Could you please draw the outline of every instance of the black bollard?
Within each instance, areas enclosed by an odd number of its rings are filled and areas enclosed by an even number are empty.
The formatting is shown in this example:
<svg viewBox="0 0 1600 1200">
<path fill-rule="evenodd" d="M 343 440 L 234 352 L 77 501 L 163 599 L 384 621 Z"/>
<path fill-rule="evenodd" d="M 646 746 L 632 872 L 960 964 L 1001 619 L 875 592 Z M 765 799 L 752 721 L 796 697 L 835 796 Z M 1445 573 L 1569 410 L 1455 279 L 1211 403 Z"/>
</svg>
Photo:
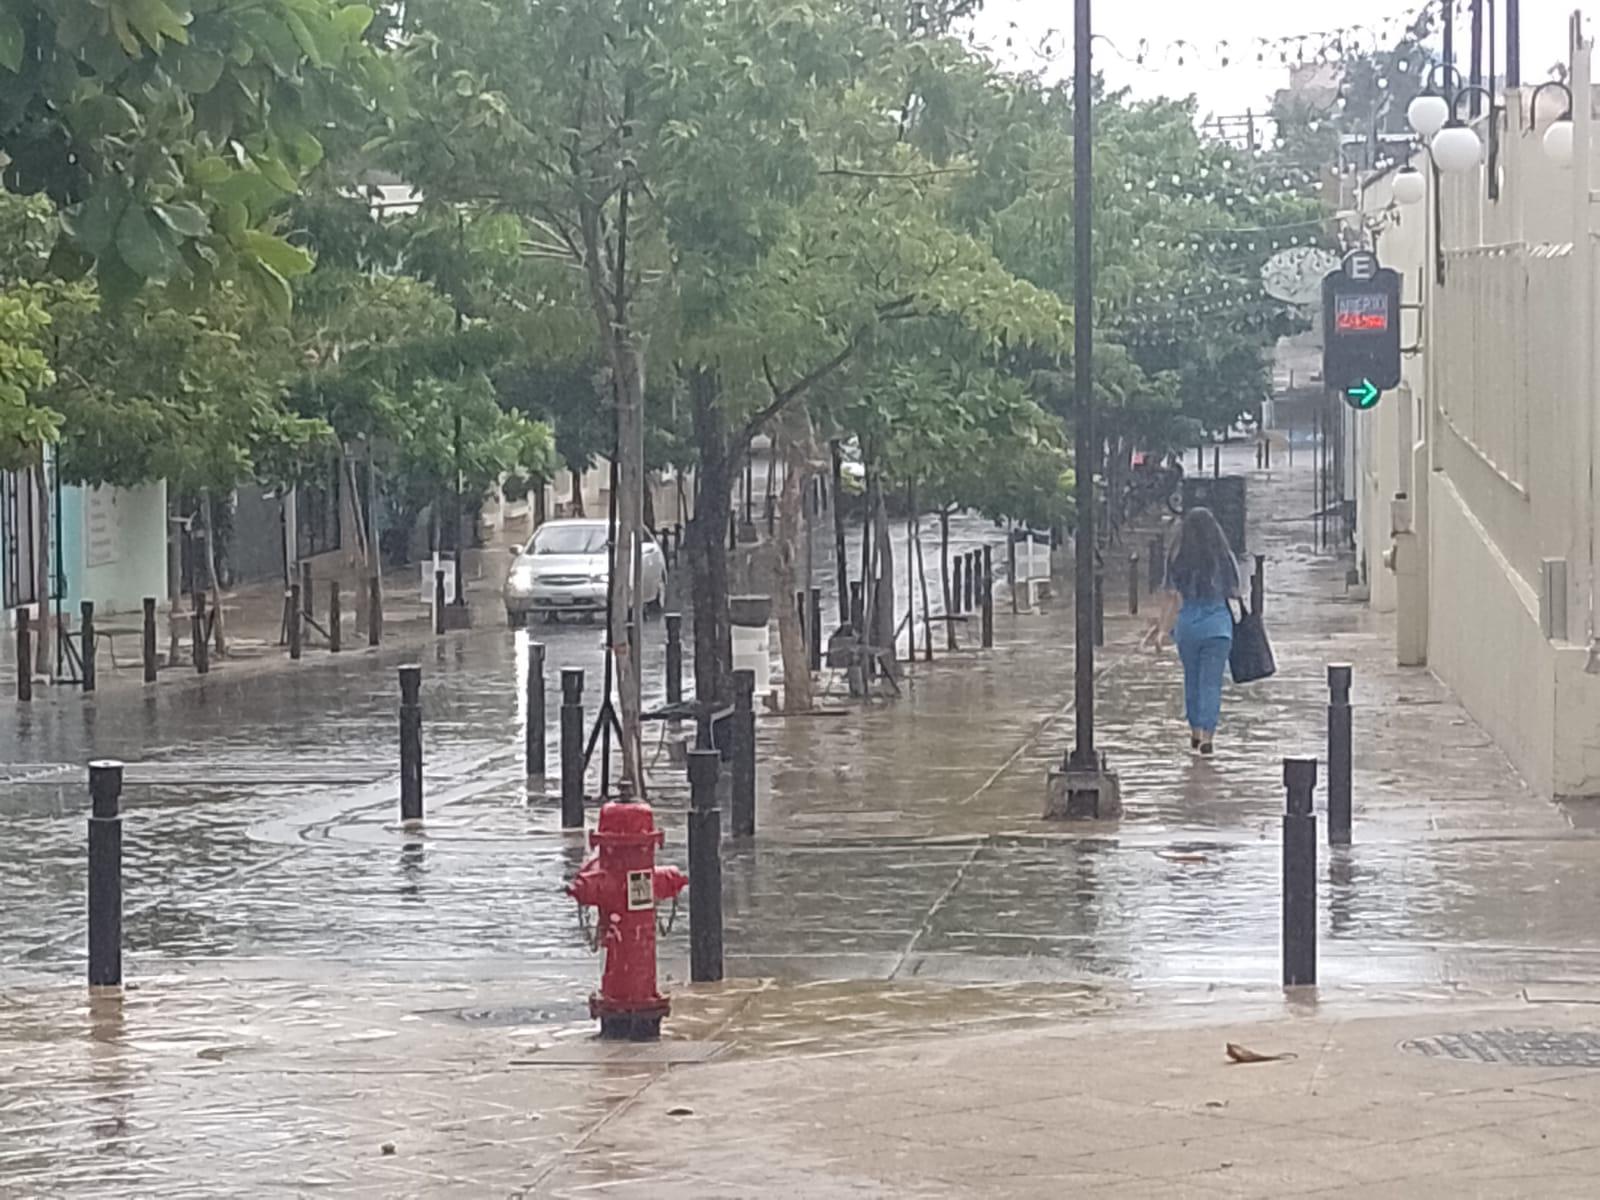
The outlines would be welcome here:
<svg viewBox="0 0 1600 1200">
<path fill-rule="evenodd" d="M 339 582 L 330 580 L 328 628 L 330 652 L 337 653 L 342 652 L 342 602 Z"/>
<path fill-rule="evenodd" d="M 824 637 L 822 603 L 822 588 L 813 586 L 809 591 L 810 634 L 808 639 L 809 659 L 809 667 L 812 672 L 821 672 L 823 664 L 823 645 Z"/>
<path fill-rule="evenodd" d="M 1018 587 L 1016 541 L 1015 536 L 1008 536 L 1007 545 L 1007 558 L 1008 580 L 1010 594 L 1012 615 L 1020 615 L 1020 607 Z"/>
<path fill-rule="evenodd" d="M 378 574 L 372 573 L 368 580 L 368 643 L 371 648 L 381 646 L 383 631 L 383 607 L 381 582 Z"/>
<path fill-rule="evenodd" d="M 301 598 L 303 606 L 302 612 L 305 617 L 314 617 L 315 613 L 314 606 L 313 578 L 312 568 L 310 562 L 301 562 L 300 567 Z"/>
<path fill-rule="evenodd" d="M 94 602 L 85 600 L 81 602 L 81 624 L 80 641 L 82 653 L 82 690 L 86 693 L 94 693 L 97 684 L 96 657 L 95 608 Z"/>
<path fill-rule="evenodd" d="M 158 669 L 157 658 L 157 631 L 156 622 L 157 600 L 153 597 L 144 597 L 143 602 L 142 643 L 143 681 L 147 684 L 156 682 Z"/>
<path fill-rule="evenodd" d="M 401 699 L 399 712 L 401 791 L 401 818 L 403 822 L 417 822 L 423 819 L 423 775 L 422 712 L 420 700 L 421 666 L 407 665 L 399 668 Z"/>
<path fill-rule="evenodd" d="M 299 660 L 302 656 L 302 622 L 300 585 L 296 583 L 291 585 L 286 616 L 290 660 Z"/>
<path fill-rule="evenodd" d="M 1139 612 L 1140 598 L 1140 561 L 1139 556 L 1136 552 L 1129 555 L 1128 602 L 1130 615 L 1137 616 Z"/>
<path fill-rule="evenodd" d="M 584 672 L 580 669 L 566 668 L 561 673 L 562 701 L 559 718 L 560 724 L 561 790 L 562 825 L 564 829 L 582 829 L 585 823 L 584 768 L 584 721 L 583 704 Z"/>
<path fill-rule="evenodd" d="M 960 614 L 963 610 L 963 588 L 964 556 L 959 554 L 953 559 L 951 596 L 952 610 L 953 614 Z"/>
<path fill-rule="evenodd" d="M 32 676 L 32 639 L 30 615 L 28 609 L 18 608 L 16 612 L 16 684 L 17 698 L 19 702 L 31 702 L 33 697 Z"/>
<path fill-rule="evenodd" d="M 1213 474 L 1215 478 L 1220 478 L 1220 446 L 1213 446 Z"/>
<path fill-rule="evenodd" d="M 993 567 L 991 547 L 986 545 L 982 551 L 981 620 L 981 644 L 984 649 L 992 649 L 994 645 Z"/>
<path fill-rule="evenodd" d="M 1328 837 L 1331 846 L 1349 846 L 1352 842 L 1352 709 L 1350 703 L 1353 670 L 1350 665 L 1338 664 L 1328 666 L 1329 703 L 1328 712 Z"/>
<path fill-rule="evenodd" d="M 1104 646 L 1104 571 L 1097 571 L 1094 580 L 1094 594 L 1093 601 L 1094 605 L 1093 622 L 1094 642 L 1096 646 Z"/>
<path fill-rule="evenodd" d="M 803 642 L 809 642 L 809 624 L 807 614 L 807 598 L 805 590 L 797 590 L 794 597 L 795 609 Z M 808 662 L 809 660 L 809 647 L 807 647 Z"/>
<path fill-rule="evenodd" d="M 207 593 L 201 589 L 195 589 L 192 599 L 191 632 L 193 657 L 193 663 L 197 673 L 203 675 L 209 673 L 209 632 L 207 622 Z"/>
<path fill-rule="evenodd" d="M 978 582 L 976 577 L 978 573 L 978 559 L 976 551 L 967 553 L 964 583 L 964 611 L 971 612 L 975 611 L 977 607 Z"/>
<path fill-rule="evenodd" d="M 89 767 L 89 783 L 92 806 L 88 824 L 88 984 L 92 987 L 115 987 L 122 983 L 122 823 L 120 801 L 123 779 L 123 766 L 119 761 L 93 761 Z"/>
<path fill-rule="evenodd" d="M 681 704 L 683 697 L 683 668 L 682 615 L 677 613 L 669 613 L 665 615 L 666 641 L 666 699 L 668 704 Z"/>
<path fill-rule="evenodd" d="M 1258 440 L 1255 447 L 1256 466 L 1258 470 L 1263 467 L 1263 443 Z"/>
<path fill-rule="evenodd" d="M 442 635 L 445 631 L 445 615 L 446 591 L 445 572 L 442 568 L 435 571 L 434 590 L 434 631 L 436 635 Z"/>
<path fill-rule="evenodd" d="M 1204 469 L 1204 445 L 1197 445 L 1196 450 L 1196 468 L 1197 474 L 1202 474 Z"/>
<path fill-rule="evenodd" d="M 1316 826 L 1313 803 L 1317 772 L 1317 759 L 1284 759 L 1286 810 L 1283 817 L 1282 884 L 1283 923 L 1282 932 L 1282 958 L 1284 987 L 1315 986 L 1317 979 L 1316 867 L 1317 863 Z"/>
<path fill-rule="evenodd" d="M 850 621 L 852 629 L 858 637 L 865 639 L 864 620 L 863 584 L 859 581 L 851 581 L 849 585 L 850 599 Z"/>
<path fill-rule="evenodd" d="M 1251 611 L 1259 616 L 1264 610 L 1264 572 L 1265 556 L 1257 553 L 1254 557 L 1254 569 L 1251 582 Z"/>
<path fill-rule="evenodd" d="M 696 749 L 688 754 L 688 771 L 691 793 L 691 807 L 688 817 L 688 847 L 690 886 L 689 898 L 691 982 L 719 982 L 724 976 L 722 888 L 720 852 L 721 836 L 721 814 L 717 803 L 716 788 L 720 767 L 720 755 L 716 750 Z"/>
<path fill-rule="evenodd" d="M 735 837 L 751 837 L 755 835 L 756 747 L 755 743 L 756 723 L 754 707 L 755 671 L 748 669 L 734 671 L 735 692 L 732 725 L 733 744 L 732 767 L 732 832 Z"/>
<path fill-rule="evenodd" d="M 546 771 L 546 701 L 545 678 L 546 648 L 543 643 L 531 642 L 525 683 L 527 718 L 525 738 L 525 759 L 526 775 L 530 778 L 543 776 Z"/>
<path fill-rule="evenodd" d="M 1263 441 L 1263 467 L 1270 470 L 1272 464 L 1272 448 L 1270 439 Z"/>
<path fill-rule="evenodd" d="M 1147 591 L 1153 596 L 1165 586 L 1165 547 L 1163 538 L 1160 534 L 1150 537 L 1148 549 L 1148 558 Z"/>
</svg>

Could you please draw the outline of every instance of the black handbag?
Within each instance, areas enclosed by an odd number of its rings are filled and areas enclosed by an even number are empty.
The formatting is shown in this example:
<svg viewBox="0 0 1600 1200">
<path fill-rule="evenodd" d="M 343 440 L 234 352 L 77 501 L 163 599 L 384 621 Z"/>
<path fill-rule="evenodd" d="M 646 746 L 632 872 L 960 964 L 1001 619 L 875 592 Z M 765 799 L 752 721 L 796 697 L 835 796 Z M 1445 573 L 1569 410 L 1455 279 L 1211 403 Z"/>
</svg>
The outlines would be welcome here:
<svg viewBox="0 0 1600 1200">
<path fill-rule="evenodd" d="M 1245 684 L 1269 678 L 1276 673 L 1276 663 L 1261 614 L 1248 608 L 1241 602 L 1233 627 L 1233 637 L 1229 660 L 1230 671 L 1235 684 Z"/>
</svg>

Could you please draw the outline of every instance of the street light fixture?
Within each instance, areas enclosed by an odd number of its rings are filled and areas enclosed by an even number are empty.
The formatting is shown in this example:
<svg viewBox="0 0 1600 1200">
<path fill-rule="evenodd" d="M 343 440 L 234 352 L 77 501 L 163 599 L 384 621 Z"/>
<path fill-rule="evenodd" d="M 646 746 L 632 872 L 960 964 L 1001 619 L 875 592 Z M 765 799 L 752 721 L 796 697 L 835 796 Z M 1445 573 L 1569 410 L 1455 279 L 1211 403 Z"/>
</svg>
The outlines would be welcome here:
<svg viewBox="0 0 1600 1200">
<path fill-rule="evenodd" d="M 1392 193 L 1394 201 L 1403 206 L 1412 206 L 1422 201 L 1426 197 L 1427 186 L 1425 177 L 1413 167 L 1407 166 L 1396 173 L 1392 186 Z"/>
<path fill-rule="evenodd" d="M 1543 139 L 1543 150 L 1549 160 L 1560 166 L 1570 166 L 1573 160 L 1574 149 L 1573 101 L 1570 87 L 1561 81 L 1552 80 L 1539 85 L 1534 91 L 1529 104 L 1529 115 L 1527 132 L 1532 133 L 1536 130 L 1539 97 L 1548 89 L 1557 89 L 1566 96 L 1566 105 L 1561 115 L 1548 126 Z"/>
<path fill-rule="evenodd" d="M 1434 161 L 1441 171 L 1454 174 L 1462 173 L 1476 166 L 1482 161 L 1483 145 L 1475 131 L 1458 120 L 1447 125 L 1435 134 L 1430 145 Z"/>
<path fill-rule="evenodd" d="M 1430 68 L 1425 81 L 1424 90 L 1411 101 L 1407 109 L 1407 119 L 1413 130 L 1425 139 L 1431 138 L 1446 126 L 1454 112 L 1452 88 L 1459 88 L 1463 82 L 1460 72 L 1448 63 L 1439 63 Z"/>
</svg>

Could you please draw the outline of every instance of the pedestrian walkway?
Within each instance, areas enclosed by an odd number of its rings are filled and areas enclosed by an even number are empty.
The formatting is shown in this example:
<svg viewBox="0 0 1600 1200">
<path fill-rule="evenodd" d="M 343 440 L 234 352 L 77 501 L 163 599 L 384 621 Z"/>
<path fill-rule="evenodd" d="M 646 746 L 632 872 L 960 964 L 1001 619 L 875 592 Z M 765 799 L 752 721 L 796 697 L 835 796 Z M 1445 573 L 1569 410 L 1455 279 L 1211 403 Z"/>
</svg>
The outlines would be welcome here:
<svg viewBox="0 0 1600 1200">
<path fill-rule="evenodd" d="M 1394 668 L 1387 624 L 1344 599 L 1343 566 L 1310 547 L 1311 480 L 1307 470 L 1251 474 L 1252 551 L 1267 554 L 1268 618 L 1282 669 L 1272 682 L 1228 692 L 1217 761 L 1188 754 L 1176 662 L 1138 649 L 1145 620 L 1109 612 L 1099 691 L 1099 739 L 1124 777 L 1127 812 L 1117 825 L 1044 823 L 1045 773 L 1070 749 L 1073 658 L 1068 597 L 1022 616 L 998 613 L 996 649 L 946 654 L 911 671 L 901 700 L 842 706 L 843 715 L 762 719 L 757 839 L 724 846 L 729 984 L 689 989 L 682 919 L 662 941 L 662 970 L 678 1001 L 662 1046 L 625 1052 L 593 1043 L 583 1001 L 599 970 L 562 888 L 585 849 L 559 832 L 550 784 L 529 788 L 521 769 L 527 635 L 496 628 L 445 638 L 423 652 L 429 812 L 421 832 L 396 824 L 394 650 L 298 671 L 0 711 L 8 749 L 0 796 L 8 827 L 0 894 L 0 1193 L 170 1195 L 176 1178 L 196 1194 L 602 1195 L 661 1181 L 661 1195 L 749 1195 L 761 1163 L 799 1194 L 975 1195 L 1000 1158 L 1023 1163 L 1014 1194 L 1064 1194 L 1080 1165 L 1133 1195 L 1274 1195 L 1257 1174 L 1204 1164 L 1182 1147 L 1242 1113 L 1253 1132 L 1217 1161 L 1258 1164 L 1275 1151 L 1273 1113 L 1244 1103 L 1265 1078 L 1389 1095 L 1424 1061 L 1367 1054 L 1386 1039 L 1483 1028 L 1577 1028 L 1592 1009 L 1523 1008 L 1527 998 L 1600 999 L 1600 842 L 1521 786 L 1493 746 L 1427 672 Z M 1351 662 L 1356 674 L 1355 843 L 1318 867 L 1323 965 L 1316 1009 L 1287 1006 L 1277 986 L 1282 757 L 1322 751 L 1328 662 Z M 83 760 L 103 753 L 127 757 L 127 1000 L 118 1008 L 82 995 Z M 593 719 L 601 648 L 597 627 L 540 628 L 551 666 L 585 665 Z M 684 861 L 682 771 L 662 752 L 651 772 L 670 862 Z M 1287 1063 L 1222 1067 L 1224 1038 L 1301 1054 Z M 972 1138 L 958 1132 L 967 1093 L 1048 1113 L 1012 1121 L 975 1110 Z M 1066 1162 L 1070 1155 L 1141 1151 L 1160 1142 L 1173 1179 L 1122 1161 Z M 1372 1077 L 1306 1048 L 1356 1037 Z M 1210 1084 L 1221 1090 L 1167 1114 L 1185 1070 Z M 942 1133 L 925 1157 L 906 1133 L 922 1112 Z M 646 678 L 660 695 L 659 624 L 646 631 Z M 1471 1136 L 1455 1109 L 1413 1131 Z M 1400 1102 L 1362 1115 L 1405 1134 Z M 995 535 L 981 522 L 959 522 L 958 549 Z M 1350 1157 L 1380 1163 L 1378 1141 L 1349 1139 Z M 1383 1026 L 1395 1010 L 1439 1023 Z M 1143 1145 L 1122 1125 L 1169 1129 Z M 925 1165 L 898 1170 L 901 1147 Z"/>
</svg>

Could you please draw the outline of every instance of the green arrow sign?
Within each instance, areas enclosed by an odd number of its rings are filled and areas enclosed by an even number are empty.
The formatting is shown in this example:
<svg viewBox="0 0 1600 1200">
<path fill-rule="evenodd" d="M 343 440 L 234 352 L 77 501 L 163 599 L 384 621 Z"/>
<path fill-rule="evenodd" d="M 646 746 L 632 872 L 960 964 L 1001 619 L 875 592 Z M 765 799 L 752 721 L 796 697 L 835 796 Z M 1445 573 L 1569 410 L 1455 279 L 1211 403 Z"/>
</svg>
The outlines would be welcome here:
<svg viewBox="0 0 1600 1200">
<path fill-rule="evenodd" d="M 1360 411 L 1365 411 L 1376 407 L 1381 397 L 1381 390 L 1369 379 L 1364 378 L 1360 383 L 1347 388 L 1345 392 L 1346 402 L 1353 408 Z"/>
</svg>

